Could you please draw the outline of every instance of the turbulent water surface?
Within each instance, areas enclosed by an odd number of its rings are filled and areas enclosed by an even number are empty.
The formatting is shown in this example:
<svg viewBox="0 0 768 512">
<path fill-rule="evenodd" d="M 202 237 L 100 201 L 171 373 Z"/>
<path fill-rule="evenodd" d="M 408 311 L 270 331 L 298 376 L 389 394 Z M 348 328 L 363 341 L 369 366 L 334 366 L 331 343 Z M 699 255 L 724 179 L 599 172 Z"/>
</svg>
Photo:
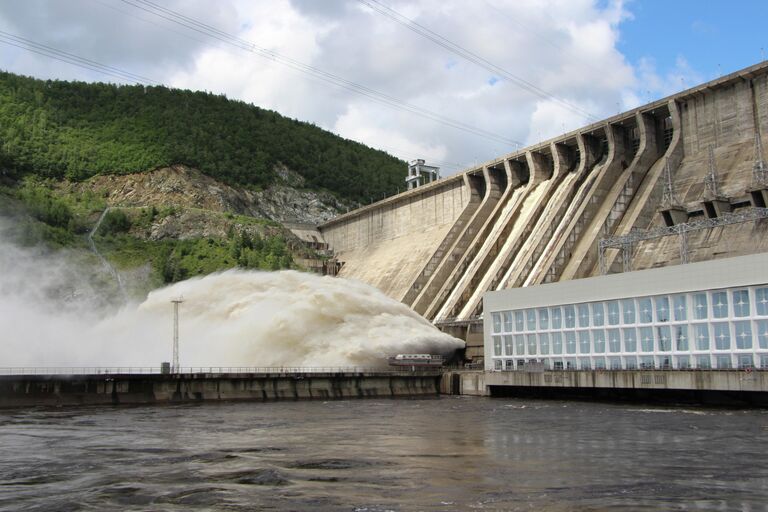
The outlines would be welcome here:
<svg viewBox="0 0 768 512">
<path fill-rule="evenodd" d="M 664 408 L 567 402 L 443 397 L 439 399 L 207 404 L 157 407 L 52 409 L 0 411 L 0 510 L 388 510 L 767 510 L 768 494 L 768 411 Z"/>
</svg>

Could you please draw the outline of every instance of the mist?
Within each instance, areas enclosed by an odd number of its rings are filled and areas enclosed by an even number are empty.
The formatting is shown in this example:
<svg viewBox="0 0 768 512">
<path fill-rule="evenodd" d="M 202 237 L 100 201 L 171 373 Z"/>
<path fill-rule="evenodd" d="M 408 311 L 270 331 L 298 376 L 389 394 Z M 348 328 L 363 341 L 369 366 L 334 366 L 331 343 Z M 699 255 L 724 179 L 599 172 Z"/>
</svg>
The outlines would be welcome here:
<svg viewBox="0 0 768 512">
<path fill-rule="evenodd" d="M 464 342 L 443 333 L 406 306 L 384 295 L 377 289 L 361 282 L 293 271 L 266 272 L 231 270 L 185 281 L 151 292 L 143 303 L 115 305 L 114 297 L 95 285 L 110 277 L 95 261 L 73 251 L 44 252 L 37 249 L 19 248 L 3 240 L 0 228 L 0 367 L 37 366 L 159 366 L 161 361 L 171 361 L 173 322 L 172 299 L 183 297 L 180 312 L 180 366 L 222 366 L 363 366 L 372 367 L 386 365 L 385 357 L 399 353 L 429 353 L 447 355 L 464 346 Z"/>
</svg>

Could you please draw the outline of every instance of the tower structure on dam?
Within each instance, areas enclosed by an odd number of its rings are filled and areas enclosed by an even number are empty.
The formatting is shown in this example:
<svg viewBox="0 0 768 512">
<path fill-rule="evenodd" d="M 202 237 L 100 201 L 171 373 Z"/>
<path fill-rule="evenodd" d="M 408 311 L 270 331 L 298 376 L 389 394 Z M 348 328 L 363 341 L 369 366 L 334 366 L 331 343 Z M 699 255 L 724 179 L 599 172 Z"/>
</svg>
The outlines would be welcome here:
<svg viewBox="0 0 768 512">
<path fill-rule="evenodd" d="M 482 357 L 483 296 L 486 292 L 768 251 L 768 170 L 764 149 L 768 118 L 768 62 L 764 62 L 685 91 L 502 156 L 452 176 L 440 179 L 332 219 L 318 228 L 342 265 L 340 275 L 364 280 L 405 303 L 443 329 L 468 341 L 468 357 Z"/>
</svg>

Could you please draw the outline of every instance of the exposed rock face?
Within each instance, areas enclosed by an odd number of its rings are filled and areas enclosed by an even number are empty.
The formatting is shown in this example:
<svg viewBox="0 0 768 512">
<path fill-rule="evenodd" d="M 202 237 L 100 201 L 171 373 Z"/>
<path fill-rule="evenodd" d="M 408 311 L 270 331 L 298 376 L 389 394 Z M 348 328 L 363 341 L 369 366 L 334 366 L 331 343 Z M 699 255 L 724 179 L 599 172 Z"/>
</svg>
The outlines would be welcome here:
<svg viewBox="0 0 768 512">
<path fill-rule="evenodd" d="M 125 175 L 105 175 L 97 176 L 79 185 L 82 190 L 89 190 L 104 196 L 109 206 L 139 207 L 153 205 L 175 206 L 231 213 L 269 219 L 279 222 L 295 222 L 307 224 L 319 224 L 335 216 L 349 206 L 341 203 L 330 193 L 296 189 L 304 184 L 302 177 L 285 168 L 276 169 L 280 182 L 265 190 L 257 192 L 235 188 L 217 181 L 197 170 L 183 165 L 174 165 L 148 172 Z"/>
</svg>

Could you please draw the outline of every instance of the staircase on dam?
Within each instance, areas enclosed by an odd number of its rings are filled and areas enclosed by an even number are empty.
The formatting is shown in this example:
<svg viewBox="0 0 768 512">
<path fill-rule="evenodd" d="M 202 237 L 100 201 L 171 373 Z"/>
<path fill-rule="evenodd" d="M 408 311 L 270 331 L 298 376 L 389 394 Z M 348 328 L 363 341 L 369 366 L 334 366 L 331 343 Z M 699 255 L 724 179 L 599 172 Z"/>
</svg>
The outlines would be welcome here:
<svg viewBox="0 0 768 512">
<path fill-rule="evenodd" d="M 318 228 L 340 261 L 346 262 L 339 274 L 368 281 L 450 332 L 469 334 L 468 326 L 482 319 L 482 297 L 486 291 L 588 277 L 605 272 L 619 272 L 768 251 L 768 220 L 718 225 L 689 234 L 684 241 L 675 236 L 661 236 L 601 249 L 601 240 L 631 240 L 634 233 L 766 207 L 768 187 L 763 139 L 768 131 L 768 63 L 762 63 L 497 158 L 452 176 L 336 218 Z"/>
</svg>

